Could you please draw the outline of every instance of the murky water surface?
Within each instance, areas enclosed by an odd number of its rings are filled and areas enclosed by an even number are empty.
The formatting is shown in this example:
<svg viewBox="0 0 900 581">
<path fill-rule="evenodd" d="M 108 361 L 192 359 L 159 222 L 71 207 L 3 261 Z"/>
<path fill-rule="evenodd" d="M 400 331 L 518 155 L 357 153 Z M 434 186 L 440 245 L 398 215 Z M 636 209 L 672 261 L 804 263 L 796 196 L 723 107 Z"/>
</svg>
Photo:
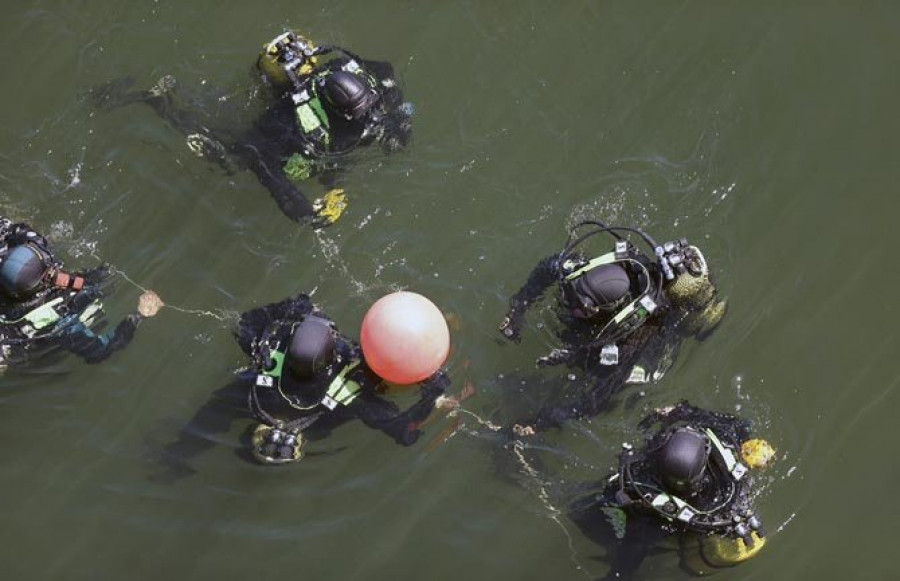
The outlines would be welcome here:
<svg viewBox="0 0 900 581">
<path fill-rule="evenodd" d="M 317 447 L 320 455 L 281 470 L 255 466 L 239 459 L 240 423 L 194 464 L 197 474 L 172 485 L 151 479 L 161 449 L 244 360 L 229 331 L 237 312 L 308 289 L 346 331 L 354 333 L 368 304 L 390 288 L 405 287 L 426 293 L 458 321 L 450 365 L 456 392 L 469 380 L 479 392 L 465 403 L 470 411 L 499 424 L 573 386 L 561 371 L 533 380 L 533 359 L 552 346 L 550 303 L 530 315 L 527 341 L 502 345 L 495 330 L 507 301 L 539 258 L 558 248 L 576 218 L 594 216 L 646 228 L 661 239 L 685 236 L 703 245 L 731 309 L 722 327 L 702 344 L 689 343 L 662 382 L 623 395 L 614 411 L 545 438 L 566 456 L 549 466 L 559 487 L 603 474 L 645 410 L 686 397 L 699 405 L 746 414 L 781 453 L 758 502 L 773 537 L 759 559 L 720 574 L 719 579 L 894 579 L 891 538 L 900 505 L 896 499 L 897 307 L 894 301 L 900 83 L 900 6 L 890 2 L 402 2 L 136 2 L 8 1 L 1 24 L 4 128 L 0 136 L 0 210 L 48 232 L 70 266 L 109 261 L 172 304 L 214 315 L 166 310 L 143 326 L 131 347 L 99 367 L 68 358 L 9 374 L 0 379 L 0 492 L 5 499 L 0 536 L 0 572 L 20 580 L 324 578 L 331 579 L 590 579 L 606 574 L 605 554 L 537 496 L 538 488 L 469 415 L 462 431 L 441 442 L 450 420 L 435 421 L 417 447 L 405 449 L 359 424 L 346 425 Z M 207 114 L 242 110 L 253 97 L 252 62 L 260 44 L 288 26 L 394 64 L 415 109 L 413 145 L 399 156 L 359 155 L 344 180 L 351 206 L 337 225 L 318 234 L 287 221 L 250 173 L 227 174 L 191 154 L 181 137 L 143 107 L 100 113 L 84 96 L 89 87 L 124 75 L 145 86 L 168 72 Z M 684 579 L 669 553 L 645 562 L 641 579 Z M 133 308 L 140 291 L 123 280 L 107 305 L 113 319 Z"/>
</svg>

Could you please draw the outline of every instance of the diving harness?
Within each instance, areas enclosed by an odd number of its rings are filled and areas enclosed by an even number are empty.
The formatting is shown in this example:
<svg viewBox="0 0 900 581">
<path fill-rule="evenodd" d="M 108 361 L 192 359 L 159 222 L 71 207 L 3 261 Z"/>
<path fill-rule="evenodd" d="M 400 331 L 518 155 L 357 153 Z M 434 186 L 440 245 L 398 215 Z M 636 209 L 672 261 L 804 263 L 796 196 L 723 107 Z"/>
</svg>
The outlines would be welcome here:
<svg viewBox="0 0 900 581">
<path fill-rule="evenodd" d="M 327 410 L 348 405 L 360 394 L 362 388 L 358 382 L 348 378 L 349 374 L 360 365 L 360 360 L 351 361 L 330 381 L 323 397 L 311 404 L 305 405 L 284 392 L 282 385 L 286 354 L 275 335 L 292 336 L 300 322 L 289 325 L 287 334 L 282 334 L 283 325 L 278 325 L 257 343 L 258 354 L 255 358 L 258 372 L 249 394 L 250 409 L 261 422 L 255 429 L 251 437 L 253 457 L 264 464 L 279 464 L 299 460 L 302 456 L 302 432 L 318 420 L 324 410 L 314 411 L 321 406 Z M 276 390 L 283 401 L 296 410 L 309 413 L 288 422 L 276 418 L 263 409 L 257 393 L 259 388 Z M 341 362 L 338 355 L 337 363 Z"/>
<path fill-rule="evenodd" d="M 706 276 L 707 270 L 705 259 L 699 249 L 683 239 L 661 245 L 640 229 L 627 227 L 610 227 L 598 221 L 587 220 L 572 226 L 568 243 L 557 259 L 562 273 L 560 282 L 564 299 L 571 305 L 578 302 L 576 283 L 594 269 L 607 265 L 617 265 L 625 269 L 632 281 L 631 288 L 637 287 L 637 291 L 630 290 L 630 296 L 623 297 L 616 310 L 594 336 L 589 346 L 600 346 L 600 364 L 605 365 L 618 365 L 619 343 L 638 329 L 656 312 L 666 309 L 670 302 L 663 288 L 678 285 L 685 276 L 694 277 Z M 590 237 L 603 233 L 611 235 L 615 240 L 613 251 L 587 261 L 574 251 Z M 636 233 L 654 251 L 652 256 L 638 248 L 620 234 L 625 232 Z M 599 314 L 599 308 L 585 314 L 584 318 L 593 318 Z M 588 231 L 576 237 L 576 230 L 586 226 L 593 227 Z"/>
<path fill-rule="evenodd" d="M 747 466 L 737 460 L 735 450 L 724 444 L 710 428 L 701 431 L 711 446 L 710 460 L 706 461 L 712 477 L 726 486 L 728 492 L 717 491 L 713 506 L 706 509 L 699 508 L 680 497 L 669 493 L 656 484 L 639 481 L 633 474 L 633 466 L 645 460 L 652 450 L 638 456 L 628 443 L 621 455 L 618 474 L 611 476 L 611 481 L 618 480 L 619 489 L 616 495 L 617 503 L 622 507 L 638 504 L 665 520 L 687 530 L 707 535 L 713 534 L 742 541 L 747 549 L 752 549 L 756 543 L 765 538 L 765 532 L 758 518 L 747 505 L 749 494 L 749 479 L 745 477 L 748 471 Z"/>
</svg>

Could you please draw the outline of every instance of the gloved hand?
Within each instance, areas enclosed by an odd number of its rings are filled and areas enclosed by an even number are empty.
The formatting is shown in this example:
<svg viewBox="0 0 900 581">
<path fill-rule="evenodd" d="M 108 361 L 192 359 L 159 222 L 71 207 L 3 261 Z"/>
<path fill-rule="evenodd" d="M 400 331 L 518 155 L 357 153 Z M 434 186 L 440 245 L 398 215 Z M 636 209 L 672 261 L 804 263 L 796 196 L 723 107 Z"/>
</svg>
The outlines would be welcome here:
<svg viewBox="0 0 900 581">
<path fill-rule="evenodd" d="M 315 228 L 323 228 L 331 225 L 337 221 L 347 207 L 346 196 L 343 189 L 331 189 L 323 197 L 318 199 L 313 202 L 313 208 L 316 212 L 316 216 L 313 220 L 313 224 Z"/>
<path fill-rule="evenodd" d="M 548 355 L 538 358 L 536 363 L 538 367 L 543 367 L 557 365 L 565 362 L 572 356 L 573 352 L 567 349 L 554 348 Z"/>
<path fill-rule="evenodd" d="M 165 304 L 155 292 L 151 290 L 147 290 L 140 296 L 137 309 L 141 316 L 145 318 L 154 317 Z"/>
<path fill-rule="evenodd" d="M 499 327 L 500 332 L 508 339 L 518 343 L 521 341 L 520 332 L 512 317 L 508 315 L 504 319 Z"/>
</svg>

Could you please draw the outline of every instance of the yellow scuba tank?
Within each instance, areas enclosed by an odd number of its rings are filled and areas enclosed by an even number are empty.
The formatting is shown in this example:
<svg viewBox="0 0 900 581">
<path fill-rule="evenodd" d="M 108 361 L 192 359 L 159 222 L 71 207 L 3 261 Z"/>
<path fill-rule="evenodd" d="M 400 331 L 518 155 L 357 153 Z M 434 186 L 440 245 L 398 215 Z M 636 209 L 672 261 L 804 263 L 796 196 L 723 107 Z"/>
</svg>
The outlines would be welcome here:
<svg viewBox="0 0 900 581">
<path fill-rule="evenodd" d="M 317 57 L 307 55 L 317 47 L 313 42 L 295 31 L 289 31 L 280 35 L 264 45 L 263 50 L 257 61 L 258 68 L 272 84 L 280 88 L 291 88 L 292 82 L 288 69 L 299 79 L 311 74 L 318 62 Z"/>
<path fill-rule="evenodd" d="M 709 575 L 720 569 L 732 567 L 750 559 L 758 554 L 766 544 L 766 537 L 760 537 L 755 531 L 750 533 L 754 545 L 748 548 L 744 540 L 727 537 L 720 535 L 703 535 L 697 534 L 683 535 L 680 545 L 680 554 L 682 566 L 696 575 Z"/>
</svg>

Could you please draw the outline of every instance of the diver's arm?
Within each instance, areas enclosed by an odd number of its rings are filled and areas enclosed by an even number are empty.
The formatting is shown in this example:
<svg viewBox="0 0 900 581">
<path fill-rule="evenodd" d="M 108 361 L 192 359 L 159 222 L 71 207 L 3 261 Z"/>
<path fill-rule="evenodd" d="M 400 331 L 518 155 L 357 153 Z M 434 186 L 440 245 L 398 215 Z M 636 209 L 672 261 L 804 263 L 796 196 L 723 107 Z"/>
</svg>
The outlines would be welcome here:
<svg viewBox="0 0 900 581">
<path fill-rule="evenodd" d="M 228 432 L 234 420 L 250 416 L 247 409 L 247 389 L 255 374 L 240 376 L 226 386 L 215 391 L 209 399 L 179 431 L 177 439 L 164 447 L 159 459 L 161 465 L 155 470 L 150 479 L 167 482 L 171 482 L 195 473 L 189 462 L 197 456 L 216 445 L 216 436 Z"/>
<path fill-rule="evenodd" d="M 108 358 L 113 353 L 126 347 L 131 341 L 137 328 L 140 324 L 144 317 L 136 312 L 125 317 L 112 331 L 99 335 L 93 332 L 85 323 L 78 319 L 63 326 L 55 342 L 62 348 L 80 357 L 88 364 L 98 363 Z"/>
<path fill-rule="evenodd" d="M 252 154 L 246 157 L 249 167 L 256 175 L 260 183 L 267 188 L 281 211 L 290 219 L 297 222 L 316 216 L 316 212 L 312 205 L 301 191 L 284 173 L 282 159 L 264 159 L 257 149 L 250 145 L 244 148 L 251 148 Z"/>
<path fill-rule="evenodd" d="M 105 263 L 95 267 L 87 269 L 80 273 L 85 280 L 85 285 L 88 287 L 96 287 L 114 274 L 114 268 L 110 265 Z"/>
<path fill-rule="evenodd" d="M 624 385 L 626 369 L 620 366 L 611 369 L 610 373 L 601 378 L 596 379 L 597 383 L 586 392 L 560 405 L 547 406 L 539 410 L 534 416 L 517 422 L 521 427 L 530 426 L 536 431 L 541 431 L 551 428 L 560 428 L 565 421 L 585 419 L 593 417 L 608 409 L 613 395 Z"/>
<path fill-rule="evenodd" d="M 398 444 L 409 446 L 415 443 L 422 433 L 419 427 L 433 409 L 436 400 L 444 391 L 450 381 L 442 370 L 422 384 L 420 400 L 405 411 L 401 412 L 395 404 L 375 395 L 371 389 L 365 389 L 351 405 L 356 416 L 368 426 L 379 430 L 393 438 Z"/>
<path fill-rule="evenodd" d="M 411 139 L 411 117 L 412 109 L 411 105 L 404 106 L 403 94 L 396 80 L 393 66 L 387 61 L 366 60 L 345 51 L 346 54 L 358 62 L 376 81 L 384 112 L 384 118 L 377 122 L 382 128 L 378 140 L 386 153 L 392 153 L 404 148 L 408 145 Z"/>
<path fill-rule="evenodd" d="M 380 89 L 382 94 L 382 100 L 385 111 L 385 117 L 381 122 L 383 130 L 380 134 L 379 141 L 383 150 L 387 153 L 393 153 L 406 148 L 411 140 L 412 128 L 411 117 L 413 110 L 412 104 L 404 103 L 401 91 L 396 85 L 386 86 L 382 85 Z"/>
<path fill-rule="evenodd" d="M 284 171 L 285 165 L 290 157 L 300 149 L 296 136 L 297 128 L 295 108 L 288 100 L 281 99 L 268 108 L 255 122 L 252 128 L 241 136 L 233 146 L 231 150 L 243 165 L 255 173 L 260 183 L 267 188 L 283 213 L 296 222 L 315 215 L 313 207 L 300 190 Z"/>
<path fill-rule="evenodd" d="M 540 261 L 530 274 L 525 284 L 510 300 L 510 309 L 500 327 L 501 332 L 509 339 L 518 340 L 521 320 L 525 313 L 534 302 L 538 300 L 553 283 L 558 279 L 560 271 L 559 256 L 555 254 Z"/>
<path fill-rule="evenodd" d="M 601 579 L 605 580 L 627 581 L 634 578 L 642 563 L 652 550 L 660 544 L 666 535 L 657 522 L 646 516 L 640 515 L 628 519 L 625 535 L 612 550 L 613 555 L 609 564 L 610 569 L 606 576 Z"/>
</svg>

